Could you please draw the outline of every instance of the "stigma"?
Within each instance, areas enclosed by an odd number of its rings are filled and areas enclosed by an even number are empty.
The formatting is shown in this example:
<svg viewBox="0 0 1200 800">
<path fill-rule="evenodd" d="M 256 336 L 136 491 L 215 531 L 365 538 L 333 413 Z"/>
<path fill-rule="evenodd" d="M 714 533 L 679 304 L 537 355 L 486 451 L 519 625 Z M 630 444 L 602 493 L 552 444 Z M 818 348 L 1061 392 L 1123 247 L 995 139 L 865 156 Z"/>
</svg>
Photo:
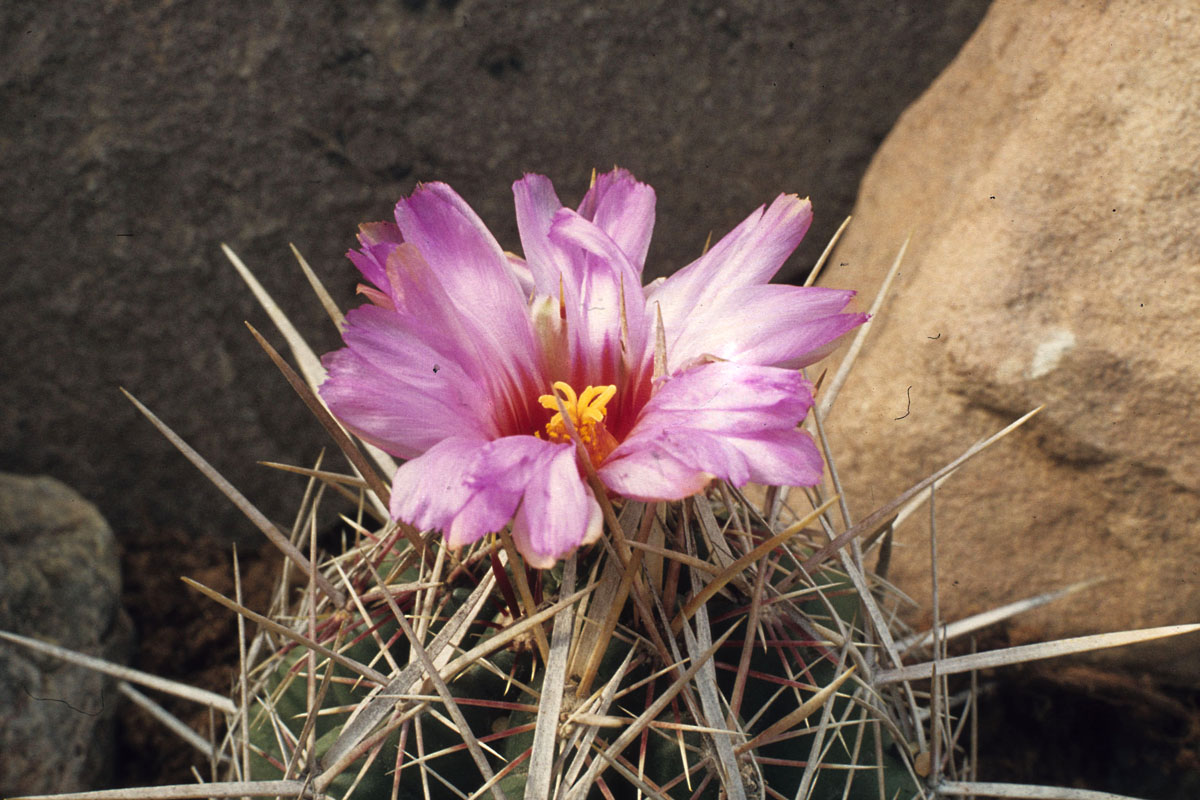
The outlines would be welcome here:
<svg viewBox="0 0 1200 800">
<path fill-rule="evenodd" d="M 617 445 L 615 438 L 607 431 L 604 422 L 607 412 L 606 405 L 616 394 L 616 385 L 588 386 L 578 396 L 570 385 L 563 381 L 556 381 L 552 387 L 554 393 L 539 396 L 538 401 L 544 408 L 556 412 L 545 426 L 545 438 L 553 442 L 572 442 L 570 430 L 563 416 L 564 410 L 573 428 L 594 466 L 599 466 Z M 542 431 L 535 434 L 542 438 Z"/>
</svg>

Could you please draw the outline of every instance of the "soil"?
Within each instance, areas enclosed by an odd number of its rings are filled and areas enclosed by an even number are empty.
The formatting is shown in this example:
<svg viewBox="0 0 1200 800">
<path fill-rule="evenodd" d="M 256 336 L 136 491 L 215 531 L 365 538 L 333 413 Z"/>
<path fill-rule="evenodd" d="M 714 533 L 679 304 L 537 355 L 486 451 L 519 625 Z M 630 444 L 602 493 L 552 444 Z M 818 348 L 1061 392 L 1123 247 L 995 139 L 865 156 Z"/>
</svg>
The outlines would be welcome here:
<svg viewBox="0 0 1200 800">
<path fill-rule="evenodd" d="M 1107 673 L 1085 666 L 1059 666 L 1054 670 L 1030 667 L 981 676 L 981 684 L 989 687 L 981 700 L 979 779 L 1044 784 L 1121 793 L 1149 800 L 1192 800 L 1200 795 L 1200 690 L 1171 690 L 1139 679 Z M 231 548 L 211 541 L 197 540 L 180 531 L 158 531 L 124 544 L 125 602 L 140 635 L 136 668 L 220 693 L 229 693 L 237 660 L 236 621 L 233 614 L 202 597 L 178 579 L 186 575 L 232 598 L 234 592 Z M 194 782 L 193 766 L 206 768 L 207 760 L 130 702 L 120 708 L 116 786 L 136 786 Z M 252 609 L 267 609 L 282 557 L 270 550 L 239 553 L 245 604 Z M 156 699 L 204 736 L 215 735 L 209 714 L 190 703 L 156 695 Z M 1004 644 L 1002 633 L 988 646 Z"/>
<path fill-rule="evenodd" d="M 232 547 L 175 530 L 151 531 L 123 543 L 124 602 L 137 630 L 138 646 L 132 667 L 224 695 L 231 693 L 238 659 L 236 615 L 199 594 L 181 581 L 184 575 L 229 597 L 235 596 Z M 123 787 L 194 782 L 193 765 L 205 779 L 208 759 L 174 735 L 147 712 L 125 700 L 118 713 L 117 761 L 113 784 Z M 238 551 L 244 605 L 265 612 L 276 584 L 282 557 L 270 549 Z M 152 692 L 153 699 L 205 737 L 221 735 L 207 711 L 192 703 Z M 247 641 L 254 635 L 253 627 L 247 627 Z"/>
<path fill-rule="evenodd" d="M 1151 800 L 1192 800 L 1200 796 L 1200 691 L 1172 689 L 1138 678 L 1114 674 L 1084 665 L 1029 668 L 1007 675 L 981 703 L 980 730 L 980 779 L 1051 785 L 1111 792 Z"/>
</svg>

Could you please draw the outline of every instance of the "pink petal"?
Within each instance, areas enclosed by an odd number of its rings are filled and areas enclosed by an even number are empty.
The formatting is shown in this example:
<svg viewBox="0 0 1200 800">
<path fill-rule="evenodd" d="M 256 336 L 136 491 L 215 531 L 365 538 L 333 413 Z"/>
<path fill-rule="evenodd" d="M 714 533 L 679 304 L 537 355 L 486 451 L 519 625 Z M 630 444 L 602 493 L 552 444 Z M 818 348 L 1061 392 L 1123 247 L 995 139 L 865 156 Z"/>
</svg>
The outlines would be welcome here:
<svg viewBox="0 0 1200 800">
<path fill-rule="evenodd" d="M 669 340 L 685 324 L 689 314 L 703 310 L 725 292 L 740 286 L 766 283 L 773 277 L 804 236 L 812 220 L 811 202 L 793 195 L 781 195 L 768 207 L 758 209 L 698 259 L 661 283 L 647 287 L 647 307 L 653 310 L 656 303 L 660 306 Z"/>
<path fill-rule="evenodd" d="M 396 310 L 406 328 L 449 361 L 460 366 L 476 383 L 475 405 L 489 413 L 496 436 L 532 430 L 533 418 L 529 416 L 533 401 L 547 383 L 540 375 L 541 368 L 529 315 L 523 299 L 497 297 L 490 304 L 472 307 L 450 293 L 445 284 L 410 242 L 395 247 L 388 260 L 388 269 L 397 301 Z M 506 306 L 505 302 L 516 303 L 516 307 Z"/>
<path fill-rule="evenodd" d="M 530 269 L 525 259 L 510 252 L 505 253 L 510 270 L 517 282 L 522 296 L 528 298 L 536 293 L 536 286 Z"/>
<path fill-rule="evenodd" d="M 358 236 L 362 251 L 349 251 L 347 255 L 367 280 L 386 296 L 391 296 L 391 287 L 386 272 L 386 259 L 392 249 L 403 241 L 397 224 L 388 222 L 378 222 L 361 224 Z"/>
<path fill-rule="evenodd" d="M 798 372 L 722 361 L 697 367 L 663 381 L 658 391 L 650 400 L 632 431 L 598 470 L 606 486 L 622 495 L 647 500 L 676 500 L 699 491 L 714 476 L 739 486 L 750 480 L 789 485 L 814 485 L 821 477 L 821 459 L 807 434 L 795 428 L 812 405 L 811 386 Z"/>
<path fill-rule="evenodd" d="M 853 296 L 853 292 L 819 288 L 767 284 L 738 287 L 718 296 L 712 303 L 692 311 L 668 338 L 667 350 L 670 370 L 685 368 L 698 357 L 709 356 L 746 363 L 797 368 L 820 359 L 834 340 L 866 320 L 867 314 L 839 313 Z"/>
<path fill-rule="evenodd" d="M 567 297 L 567 328 L 577 338 L 579 349 L 572 357 L 585 365 L 586 383 L 617 383 L 622 360 L 629 365 L 639 365 L 647 354 L 648 332 L 645 298 L 640 286 L 640 271 L 634 267 L 614 240 L 598 226 L 570 209 L 561 209 L 556 215 L 549 235 L 551 241 L 570 251 L 575 251 L 572 274 L 565 276 L 565 289 Z"/>
<path fill-rule="evenodd" d="M 348 312 L 344 337 L 348 346 L 322 358 L 329 375 L 319 392 L 334 414 L 356 434 L 392 454 L 411 459 L 447 436 L 468 436 L 489 437 L 496 434 L 490 406 L 480 400 L 484 390 L 477 377 L 463 367 L 456 352 L 437 345 L 414 320 L 375 306 L 365 306 Z"/>
<path fill-rule="evenodd" d="M 563 207 L 550 180 L 542 175 L 528 174 L 523 179 L 513 184 L 517 223 L 525 258 L 538 294 L 558 298 L 561 276 L 568 275 L 573 271 L 570 257 L 557 245 L 550 242 L 549 233 L 555 214 Z"/>
<path fill-rule="evenodd" d="M 402 520 L 422 530 L 448 530 L 476 492 L 466 477 L 476 469 L 488 440 L 451 437 L 443 439 L 420 456 L 401 465 L 394 475 L 389 509 L 393 518 Z M 456 546 L 474 541 L 489 532 L 488 527 L 505 510 L 501 502 L 490 507 L 486 504 L 471 509 L 469 523 L 456 531 L 460 539 L 451 545 Z M 514 503 L 499 524 L 504 525 L 515 507 Z"/>
<path fill-rule="evenodd" d="M 600 478 L 609 489 L 624 497 L 648 502 L 684 499 L 703 490 L 716 475 L 705 471 L 682 459 L 667 442 L 656 442 L 659 437 L 665 438 L 668 434 L 664 432 L 644 435 L 634 446 L 625 449 L 620 456 L 612 455 L 598 471 Z"/>
<path fill-rule="evenodd" d="M 526 309 L 526 299 L 504 253 L 480 219 L 454 191 L 442 183 L 421 184 L 412 195 L 396 204 L 396 220 L 405 241 L 415 247 L 429 266 L 428 278 L 437 281 L 462 312 L 483 322 L 479 329 L 496 345 L 497 352 L 531 353 L 533 340 Z"/>
<path fill-rule="evenodd" d="M 580 476 L 573 448 L 569 448 L 541 467 L 526 486 L 523 500 L 513 521 L 513 537 L 518 550 L 531 567 L 541 569 L 548 568 L 583 544 L 596 541 L 602 530 L 602 517 L 598 503 Z"/>
<path fill-rule="evenodd" d="M 655 192 L 649 185 L 639 182 L 626 170 L 618 168 L 598 176 L 580 204 L 579 214 L 599 227 L 616 243 L 640 276 L 649 246 L 655 219 Z"/>
<path fill-rule="evenodd" d="M 464 438 L 449 438 L 399 468 L 393 482 L 391 515 L 420 528 L 444 530 L 449 545 L 456 548 L 502 528 L 514 515 L 514 538 L 522 555 L 535 567 L 546 568 L 590 538 L 595 539 L 599 508 L 579 474 L 573 445 L 554 444 L 529 436 L 514 436 L 488 441 Z"/>
<path fill-rule="evenodd" d="M 738 433 L 752 432 L 770 427 L 793 427 L 804 418 L 812 404 L 811 384 L 796 371 L 730 362 L 715 362 L 696 367 L 663 380 L 645 408 L 632 433 L 645 426 L 682 423 L 691 428 Z"/>
</svg>

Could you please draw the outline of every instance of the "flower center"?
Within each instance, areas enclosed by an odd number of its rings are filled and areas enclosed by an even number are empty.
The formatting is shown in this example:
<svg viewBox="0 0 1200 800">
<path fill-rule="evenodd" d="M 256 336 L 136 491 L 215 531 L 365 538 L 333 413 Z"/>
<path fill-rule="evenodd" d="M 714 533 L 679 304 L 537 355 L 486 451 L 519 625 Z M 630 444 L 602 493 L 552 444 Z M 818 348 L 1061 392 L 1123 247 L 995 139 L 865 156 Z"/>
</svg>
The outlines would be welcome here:
<svg viewBox="0 0 1200 800">
<path fill-rule="evenodd" d="M 603 422 L 607 412 L 606 406 L 616 393 L 616 385 L 588 386 L 579 396 L 567 382 L 558 381 L 553 384 L 554 394 L 539 395 L 538 401 L 545 408 L 556 412 L 545 426 L 546 437 L 551 441 L 560 442 L 571 441 L 571 437 L 559 405 L 559 400 L 581 442 L 588 453 L 593 465 L 599 466 L 618 444 L 615 439 L 607 430 Z M 536 432 L 540 439 L 542 432 Z"/>
</svg>

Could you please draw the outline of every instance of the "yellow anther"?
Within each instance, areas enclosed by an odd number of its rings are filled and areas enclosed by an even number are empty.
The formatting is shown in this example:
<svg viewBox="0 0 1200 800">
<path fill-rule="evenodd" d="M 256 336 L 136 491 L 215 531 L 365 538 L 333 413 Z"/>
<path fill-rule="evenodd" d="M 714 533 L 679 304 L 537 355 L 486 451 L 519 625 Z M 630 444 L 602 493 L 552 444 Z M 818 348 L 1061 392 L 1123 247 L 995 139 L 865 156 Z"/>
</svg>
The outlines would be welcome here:
<svg viewBox="0 0 1200 800">
<path fill-rule="evenodd" d="M 606 405 L 616 394 L 616 385 L 588 386 L 579 396 L 567 382 L 558 381 L 553 384 L 554 394 L 539 395 L 538 401 L 545 408 L 556 412 L 544 428 L 550 441 L 570 441 L 570 434 L 559 407 L 565 410 L 580 441 L 588 451 L 593 461 L 598 464 L 617 444 L 604 427 L 603 421 L 607 412 Z"/>
</svg>

